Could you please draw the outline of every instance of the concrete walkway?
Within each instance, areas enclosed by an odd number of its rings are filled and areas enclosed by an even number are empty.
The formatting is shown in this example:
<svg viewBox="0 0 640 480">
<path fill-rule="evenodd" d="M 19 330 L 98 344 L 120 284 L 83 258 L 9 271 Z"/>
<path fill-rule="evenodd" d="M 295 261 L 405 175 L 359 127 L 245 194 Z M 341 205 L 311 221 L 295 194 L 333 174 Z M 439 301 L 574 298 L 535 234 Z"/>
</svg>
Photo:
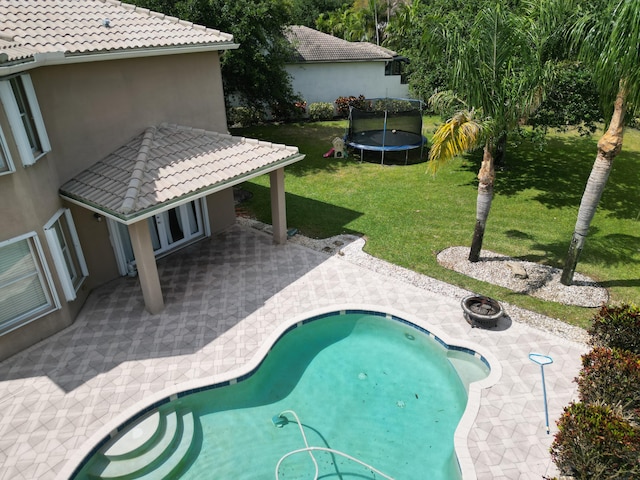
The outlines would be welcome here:
<svg viewBox="0 0 640 480">
<path fill-rule="evenodd" d="M 496 384 L 481 392 L 478 413 L 468 435 L 468 452 L 478 479 L 536 479 L 557 474 L 548 454 L 558 416 L 577 391 L 573 382 L 580 368 L 580 357 L 587 347 L 506 319 L 496 330 L 472 329 L 463 319 L 458 299 L 438 295 L 347 261 L 339 255 L 330 256 L 293 244 L 274 246 L 270 235 L 237 225 L 222 234 L 200 242 L 158 262 L 166 308 L 162 314 L 153 316 L 145 312 L 137 279 L 121 278 L 93 291 L 75 325 L 0 364 L 0 480 L 49 479 L 64 477 L 82 458 L 96 436 L 126 412 L 131 411 L 161 391 L 237 369 L 251 361 L 283 321 L 317 310 L 339 309 L 344 305 L 364 305 L 407 314 L 446 334 L 449 339 L 478 344 L 499 362 L 503 374 Z M 552 356 L 555 363 L 545 368 L 552 434 L 546 435 L 539 367 L 527 359 L 530 351 Z"/>
</svg>

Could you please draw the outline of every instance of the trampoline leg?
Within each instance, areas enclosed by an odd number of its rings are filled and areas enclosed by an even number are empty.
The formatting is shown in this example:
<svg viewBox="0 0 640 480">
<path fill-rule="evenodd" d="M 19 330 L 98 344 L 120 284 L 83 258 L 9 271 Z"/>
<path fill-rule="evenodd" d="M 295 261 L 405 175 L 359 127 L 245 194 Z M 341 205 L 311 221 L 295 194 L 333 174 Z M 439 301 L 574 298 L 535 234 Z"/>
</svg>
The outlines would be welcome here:
<svg viewBox="0 0 640 480">
<path fill-rule="evenodd" d="M 406 150 L 405 157 L 405 167 L 408 163 L 408 150 Z"/>
</svg>

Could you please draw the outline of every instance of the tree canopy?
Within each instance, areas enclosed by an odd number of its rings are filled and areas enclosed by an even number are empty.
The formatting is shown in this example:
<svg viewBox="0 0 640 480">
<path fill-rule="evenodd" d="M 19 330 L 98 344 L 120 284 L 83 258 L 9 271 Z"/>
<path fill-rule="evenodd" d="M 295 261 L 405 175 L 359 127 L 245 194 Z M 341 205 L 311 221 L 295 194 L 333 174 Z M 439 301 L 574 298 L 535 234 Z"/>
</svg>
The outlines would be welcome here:
<svg viewBox="0 0 640 480">
<path fill-rule="evenodd" d="M 485 227 L 492 201 L 496 161 L 504 150 L 507 136 L 540 103 L 544 90 L 545 64 L 540 57 L 545 39 L 529 16 L 514 13 L 505 2 L 493 1 L 478 11 L 469 28 L 451 28 L 433 17 L 424 36 L 429 51 L 436 59 L 443 51 L 450 57 L 448 74 L 444 79 L 449 90 L 431 96 L 431 104 L 437 110 L 443 110 L 453 103 L 462 108 L 440 127 L 434 136 L 429 158 L 432 169 L 456 155 L 483 146 L 484 152 L 478 178 L 478 196 L 475 228 L 469 258 L 472 263 L 479 260 Z"/>
</svg>

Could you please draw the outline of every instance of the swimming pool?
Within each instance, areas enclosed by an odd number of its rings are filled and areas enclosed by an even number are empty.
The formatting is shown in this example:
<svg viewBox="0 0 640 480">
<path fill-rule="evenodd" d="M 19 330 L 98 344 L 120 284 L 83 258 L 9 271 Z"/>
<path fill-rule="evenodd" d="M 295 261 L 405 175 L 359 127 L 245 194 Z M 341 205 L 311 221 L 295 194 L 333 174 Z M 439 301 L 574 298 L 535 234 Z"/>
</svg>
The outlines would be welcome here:
<svg viewBox="0 0 640 480">
<path fill-rule="evenodd" d="M 312 479 L 316 461 L 322 478 L 385 478 L 356 462 L 327 451 L 304 452 L 284 458 L 290 452 L 303 449 L 306 445 L 343 452 L 395 479 L 431 478 L 435 480 L 461 478 L 454 448 L 454 432 L 465 411 L 469 384 L 486 377 L 489 372 L 487 360 L 470 349 L 449 346 L 437 337 L 397 317 L 377 312 L 349 311 L 323 314 L 293 325 L 281 336 L 258 367 L 236 379 L 180 393 L 148 407 L 120 428 L 118 436 L 102 442 L 74 478 L 78 479 L 93 478 L 91 474 L 102 474 L 106 478 L 141 478 L 132 472 L 149 464 L 149 478 L 162 478 L 159 473 L 162 469 L 173 478 L 232 478 L 236 479 L 275 478 L 275 469 L 279 461 L 278 478 Z M 299 415 L 301 427 L 294 420 Z"/>
</svg>

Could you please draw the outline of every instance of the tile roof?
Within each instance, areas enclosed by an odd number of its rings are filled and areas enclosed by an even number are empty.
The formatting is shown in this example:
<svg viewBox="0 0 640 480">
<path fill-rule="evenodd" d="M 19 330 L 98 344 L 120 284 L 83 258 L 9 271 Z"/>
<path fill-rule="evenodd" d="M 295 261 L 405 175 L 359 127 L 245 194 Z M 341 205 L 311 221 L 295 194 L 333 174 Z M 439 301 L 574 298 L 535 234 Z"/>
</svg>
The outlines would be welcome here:
<svg viewBox="0 0 640 480">
<path fill-rule="evenodd" d="M 59 191 L 62 196 L 104 212 L 113 217 L 126 221 L 158 211 L 184 197 L 197 198 L 238 183 L 251 176 L 268 172 L 303 159 L 297 148 L 176 125 L 163 124 L 157 127 L 151 127 L 103 159 L 77 175 L 62 186 Z"/>
<path fill-rule="evenodd" d="M 111 0 L 1 0 L 0 5 L 0 63 L 31 60 L 36 54 L 61 53 L 66 55 L 113 52 L 137 49 L 185 46 L 217 46 L 232 45 L 233 39 L 231 35 L 131 5 Z"/>
<path fill-rule="evenodd" d="M 366 42 L 350 42 L 318 31 L 305 26 L 289 26 L 285 33 L 287 38 L 295 50 L 294 62 L 323 62 L 389 60 L 393 59 L 397 54 L 391 50 Z"/>
</svg>

